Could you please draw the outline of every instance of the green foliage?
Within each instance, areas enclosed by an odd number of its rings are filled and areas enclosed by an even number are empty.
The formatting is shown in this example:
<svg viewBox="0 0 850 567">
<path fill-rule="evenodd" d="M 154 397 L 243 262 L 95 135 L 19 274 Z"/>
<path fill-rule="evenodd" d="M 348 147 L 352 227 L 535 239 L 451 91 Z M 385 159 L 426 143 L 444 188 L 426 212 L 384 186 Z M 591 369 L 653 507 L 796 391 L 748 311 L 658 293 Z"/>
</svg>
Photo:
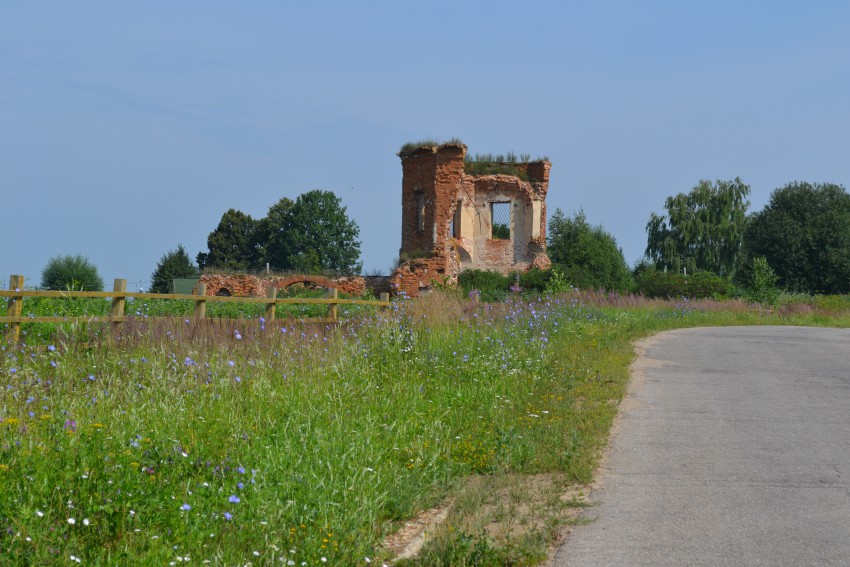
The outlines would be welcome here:
<svg viewBox="0 0 850 567">
<path fill-rule="evenodd" d="M 42 272 L 41 288 L 52 290 L 102 291 L 104 285 L 96 267 L 90 263 L 87 257 L 80 255 L 73 256 L 67 255 L 52 257 Z"/>
<path fill-rule="evenodd" d="M 275 269 L 308 273 L 332 272 L 349 274 L 360 272 L 360 257 L 359 226 L 348 218 L 339 198 L 329 191 L 315 190 L 300 195 L 295 201 L 284 197 L 271 206 L 266 217 L 257 221 L 243 213 L 230 208 L 224 215 L 216 230 L 208 236 L 209 254 L 198 254 L 198 261 L 213 269 L 244 271 L 263 268 L 267 262 Z"/>
<path fill-rule="evenodd" d="M 814 306 L 826 312 L 837 313 L 850 311 L 850 295 L 820 295 L 810 298 Z"/>
<path fill-rule="evenodd" d="M 563 293 L 575 289 L 571 284 L 569 279 L 562 266 L 555 264 L 551 268 L 546 270 L 534 269 L 529 270 L 519 275 L 519 284 L 523 292 L 528 292 L 540 294 L 552 294 Z"/>
<path fill-rule="evenodd" d="M 556 209 L 548 224 L 548 254 L 553 264 L 560 266 L 564 275 L 576 287 L 584 289 L 605 289 L 615 291 L 628 291 L 633 285 L 631 272 L 615 239 L 600 226 L 590 226 L 582 209 L 572 217 L 565 217 L 560 209 Z"/>
<path fill-rule="evenodd" d="M 519 158 L 514 152 L 510 151 L 505 154 L 495 154 L 490 153 L 469 155 L 465 155 L 465 164 L 481 163 L 484 164 L 494 163 L 499 164 L 526 163 L 545 162 L 549 161 L 548 157 L 539 157 L 534 160 L 530 160 L 530 154 L 521 154 Z"/>
<path fill-rule="evenodd" d="M 510 239 L 510 228 L 508 224 L 502 223 L 494 223 L 492 227 L 492 239 Z"/>
<path fill-rule="evenodd" d="M 510 175 L 528 181 L 529 177 L 525 169 L 516 166 L 519 163 L 531 163 L 530 154 L 523 154 L 518 158 L 514 152 L 507 152 L 507 154 L 499 154 L 495 155 L 490 153 L 470 155 L 465 156 L 464 165 L 464 172 L 471 175 L 488 175 L 501 174 Z M 548 161 L 548 158 L 542 157 L 533 161 L 537 162 Z"/>
<path fill-rule="evenodd" d="M 198 267 L 191 261 L 182 244 L 178 244 L 177 250 L 171 250 L 162 256 L 157 265 L 151 277 L 151 287 L 149 291 L 155 293 L 173 293 L 173 280 L 180 278 L 193 278 L 199 275 Z"/>
<path fill-rule="evenodd" d="M 523 291 L 541 293 L 545 292 L 553 276 L 553 269 L 543 270 L 534 268 L 519 275 L 519 284 Z"/>
<path fill-rule="evenodd" d="M 557 265 L 554 265 L 550 271 L 551 275 L 546 284 L 545 292 L 549 294 L 555 294 L 567 292 L 573 288 L 568 278 L 561 268 Z"/>
<path fill-rule="evenodd" d="M 673 272 L 664 272 L 651 267 L 640 270 L 636 277 L 637 291 L 647 297 L 656 298 L 722 298 L 730 296 L 733 291 L 732 283 L 727 279 L 710 272 L 699 272 L 689 275 Z"/>
<path fill-rule="evenodd" d="M 481 301 L 488 302 L 502 301 L 509 292 L 510 288 L 514 281 L 513 277 L 503 275 L 497 272 L 472 269 L 468 269 L 461 272 L 458 276 L 458 283 L 466 294 L 475 291 L 479 292 Z"/>
<path fill-rule="evenodd" d="M 489 162 L 465 161 L 464 166 L 464 172 L 470 175 L 494 175 L 499 174 L 510 175 L 526 181 L 529 180 L 528 174 L 523 170 L 509 163 Z"/>
<path fill-rule="evenodd" d="M 655 263 L 656 268 L 679 272 L 709 271 L 721 275 L 731 275 L 734 269 L 744 233 L 750 188 L 737 178 L 731 181 L 717 181 L 713 183 L 703 180 L 687 194 L 681 193 L 664 201 L 667 217 L 652 213 L 646 228 L 648 236 L 646 256 Z"/>
<path fill-rule="evenodd" d="M 249 215 L 231 208 L 223 214 L 218 226 L 214 231 L 209 234 L 207 241 L 209 251 L 204 260 L 206 266 L 215 269 L 233 271 L 243 271 L 259 266 L 256 239 L 257 222 Z"/>
<path fill-rule="evenodd" d="M 265 241 L 265 260 L 278 269 L 293 270 L 308 273 L 327 271 L 350 274 L 359 272 L 361 268 L 360 258 L 359 226 L 346 215 L 346 207 L 341 205 L 341 200 L 331 191 L 313 190 L 299 196 L 294 203 L 285 198 L 270 208 L 268 216 L 260 223 Z"/>
<path fill-rule="evenodd" d="M 763 304 L 772 305 L 776 304 L 779 294 L 777 287 L 778 277 L 770 266 L 765 258 L 762 256 L 753 259 L 751 263 L 750 278 L 749 284 L 745 289 L 744 297 L 751 301 Z"/>
<path fill-rule="evenodd" d="M 496 549 L 484 529 L 476 536 L 464 531 L 456 533 L 441 533 L 439 537 L 430 540 L 420 553 L 416 563 L 402 562 L 399 567 L 409 567 L 415 564 L 423 565 L 469 567 L 501 567 L 507 565 L 524 565 L 537 563 L 542 557 L 516 557 L 508 555 L 509 549 Z M 534 558 L 538 561 L 529 561 Z"/>
<path fill-rule="evenodd" d="M 827 294 L 850 293 L 850 196 L 842 186 L 834 184 L 814 184 L 803 182 L 793 182 L 772 192 L 770 200 L 763 210 L 751 216 L 744 238 L 745 248 L 750 256 L 764 256 L 779 278 L 779 285 L 791 291 Z"/>
</svg>

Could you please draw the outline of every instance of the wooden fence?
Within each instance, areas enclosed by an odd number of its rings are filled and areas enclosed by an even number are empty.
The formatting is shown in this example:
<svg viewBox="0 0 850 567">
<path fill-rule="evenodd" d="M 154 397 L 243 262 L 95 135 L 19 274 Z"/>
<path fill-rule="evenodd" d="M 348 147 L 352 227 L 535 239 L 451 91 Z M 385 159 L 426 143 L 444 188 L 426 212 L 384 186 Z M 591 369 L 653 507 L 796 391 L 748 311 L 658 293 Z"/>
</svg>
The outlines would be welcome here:
<svg viewBox="0 0 850 567">
<path fill-rule="evenodd" d="M 75 291 L 52 291 L 24 290 L 24 277 L 20 275 L 11 275 L 8 291 L 0 289 L 0 298 L 4 297 L 8 298 L 6 317 L 0 317 L 0 324 L 9 323 L 8 338 L 14 344 L 20 340 L 20 325 L 26 323 L 53 323 L 108 322 L 115 326 L 127 321 L 128 317 L 124 312 L 127 298 L 144 299 L 188 300 L 194 301 L 194 319 L 202 319 L 206 317 L 206 306 L 208 302 L 243 303 L 257 303 L 265 305 L 265 321 L 275 320 L 275 307 L 280 304 L 314 304 L 327 305 L 327 319 L 311 319 L 309 320 L 333 323 L 339 323 L 338 305 L 369 305 L 386 308 L 390 305 L 389 294 L 383 292 L 379 300 L 340 299 L 335 288 L 328 289 L 325 298 L 277 298 L 277 288 L 268 287 L 267 297 L 241 297 L 205 296 L 206 285 L 202 283 L 198 285 L 196 294 L 171 294 L 126 292 L 126 279 L 115 279 L 112 291 L 91 292 Z M 110 316 L 59 317 L 37 317 L 23 316 L 23 300 L 27 297 L 84 298 L 111 298 L 112 302 Z"/>
</svg>

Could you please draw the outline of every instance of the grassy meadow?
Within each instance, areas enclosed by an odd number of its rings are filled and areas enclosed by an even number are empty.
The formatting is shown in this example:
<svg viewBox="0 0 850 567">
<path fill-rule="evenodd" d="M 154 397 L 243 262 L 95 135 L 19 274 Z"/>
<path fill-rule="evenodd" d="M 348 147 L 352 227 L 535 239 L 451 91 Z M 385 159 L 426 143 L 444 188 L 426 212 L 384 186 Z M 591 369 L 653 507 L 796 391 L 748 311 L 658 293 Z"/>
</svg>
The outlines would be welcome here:
<svg viewBox="0 0 850 567">
<path fill-rule="evenodd" d="M 848 325 L 848 302 L 817 306 L 802 299 L 773 314 L 738 302 L 647 301 L 636 297 L 578 292 L 541 298 L 515 295 L 503 303 L 487 304 L 448 291 L 414 301 L 397 301 L 389 311 L 362 310 L 339 328 L 261 320 L 256 312 L 237 320 L 146 319 L 167 309 L 151 300 L 138 314 L 113 337 L 95 325 L 28 325 L 22 347 L 0 342 L 0 565 L 166 565 L 183 563 L 225 565 L 378 565 L 393 558 L 385 539 L 418 512 L 454 498 L 470 513 L 487 498 L 461 498 L 470 478 L 522 485 L 522 479 L 553 475 L 557 493 L 590 481 L 626 386 L 634 339 L 665 329 L 700 325 L 767 324 Z M 556 509 L 549 521 L 496 538 L 455 514 L 440 535 L 425 544 L 419 563 L 438 565 L 532 564 L 544 557 L 560 522 Z"/>
</svg>

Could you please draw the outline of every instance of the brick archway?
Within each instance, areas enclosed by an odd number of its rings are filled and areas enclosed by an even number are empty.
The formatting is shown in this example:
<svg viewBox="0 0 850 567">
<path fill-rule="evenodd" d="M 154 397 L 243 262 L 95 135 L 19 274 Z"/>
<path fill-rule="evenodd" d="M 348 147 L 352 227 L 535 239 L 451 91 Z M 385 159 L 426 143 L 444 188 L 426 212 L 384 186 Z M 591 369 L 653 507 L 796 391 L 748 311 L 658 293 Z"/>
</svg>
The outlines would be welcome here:
<svg viewBox="0 0 850 567">
<path fill-rule="evenodd" d="M 206 284 L 206 295 L 216 295 L 223 290 L 233 296 L 246 297 L 265 297 L 269 286 L 274 286 L 277 291 L 297 283 L 309 283 L 326 289 L 335 287 L 341 293 L 357 296 L 362 295 L 366 288 L 366 280 L 360 276 L 344 276 L 333 279 L 323 276 L 311 275 L 263 276 L 240 274 L 206 274 L 200 277 L 200 283 Z"/>
<path fill-rule="evenodd" d="M 278 291 L 285 288 L 298 283 L 311 283 L 327 289 L 338 287 L 329 278 L 322 276 L 300 275 L 283 277 L 274 283 L 275 286 Z"/>
</svg>

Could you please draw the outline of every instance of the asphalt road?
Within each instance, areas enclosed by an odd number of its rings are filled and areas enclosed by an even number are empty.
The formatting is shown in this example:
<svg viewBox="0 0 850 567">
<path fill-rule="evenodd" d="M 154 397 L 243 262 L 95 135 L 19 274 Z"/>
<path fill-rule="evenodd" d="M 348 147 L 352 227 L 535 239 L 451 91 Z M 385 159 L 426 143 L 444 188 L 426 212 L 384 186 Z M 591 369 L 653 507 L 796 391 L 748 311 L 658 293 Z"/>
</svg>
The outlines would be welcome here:
<svg viewBox="0 0 850 567">
<path fill-rule="evenodd" d="M 598 503 L 584 514 L 595 521 L 575 527 L 555 556 L 556 567 L 599 566 L 850 565 L 850 330 L 783 327 L 694 328 L 662 333 L 641 343 L 629 393 L 623 403 L 591 499 Z"/>
</svg>

